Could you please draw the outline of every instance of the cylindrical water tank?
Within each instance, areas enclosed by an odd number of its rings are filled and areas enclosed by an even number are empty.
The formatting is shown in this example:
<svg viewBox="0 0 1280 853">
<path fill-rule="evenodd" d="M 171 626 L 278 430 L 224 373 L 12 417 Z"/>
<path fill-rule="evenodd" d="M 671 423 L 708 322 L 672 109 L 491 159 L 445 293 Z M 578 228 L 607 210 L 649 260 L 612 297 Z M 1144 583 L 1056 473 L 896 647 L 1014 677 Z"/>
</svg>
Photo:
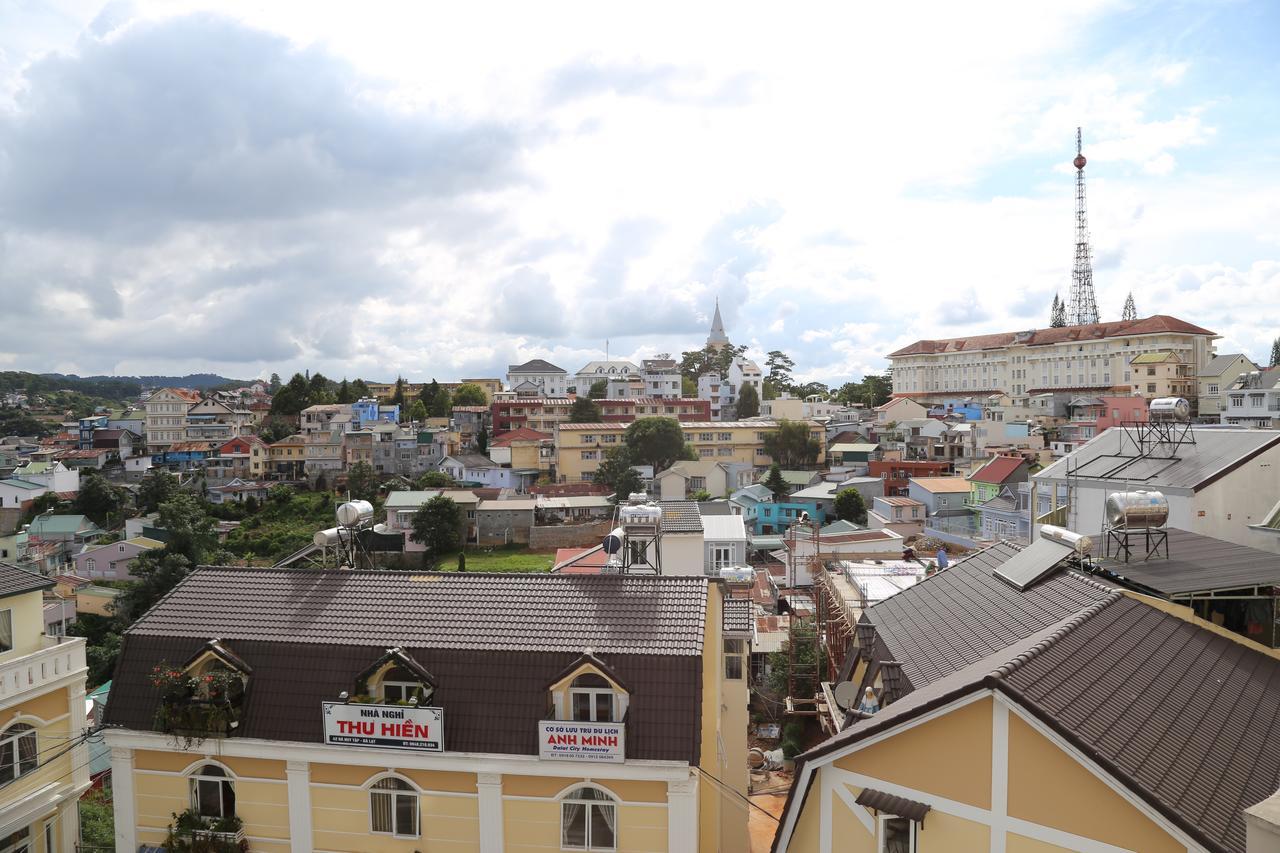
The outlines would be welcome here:
<svg viewBox="0 0 1280 853">
<path fill-rule="evenodd" d="M 339 531 L 337 527 L 318 531 L 313 536 L 313 544 L 318 547 L 328 547 L 338 544 L 339 540 Z"/>
<path fill-rule="evenodd" d="M 1068 529 L 1052 525 L 1041 525 L 1040 530 L 1041 537 L 1052 540 L 1071 548 L 1079 554 L 1088 554 L 1092 548 L 1092 541 L 1090 537 L 1075 532 Z"/>
<path fill-rule="evenodd" d="M 643 504 L 641 505 L 627 505 L 619 508 L 619 517 L 624 524 L 645 524 L 656 525 L 661 519 L 662 511 L 658 506 L 651 504 Z"/>
<path fill-rule="evenodd" d="M 621 551 L 625 535 L 622 528 L 618 527 L 605 537 L 602 544 L 602 550 L 607 554 L 612 555 Z"/>
<path fill-rule="evenodd" d="M 1158 491 L 1139 490 L 1130 492 L 1114 493 L 1106 498 L 1104 512 L 1109 525 L 1116 528 L 1137 529 L 1162 526 L 1166 523 L 1169 513 L 1169 505 L 1167 499 Z"/>
<path fill-rule="evenodd" d="M 1149 418 L 1153 421 L 1172 421 L 1184 423 L 1190 420 L 1191 414 L 1191 406 L 1186 399 L 1178 397 L 1163 397 L 1153 399 L 1149 405 Z"/>
<path fill-rule="evenodd" d="M 370 502 L 363 500 L 355 500 L 344 503 L 338 507 L 336 515 L 338 523 L 341 527 L 353 528 L 358 527 L 372 520 L 373 514 L 373 507 Z"/>
</svg>

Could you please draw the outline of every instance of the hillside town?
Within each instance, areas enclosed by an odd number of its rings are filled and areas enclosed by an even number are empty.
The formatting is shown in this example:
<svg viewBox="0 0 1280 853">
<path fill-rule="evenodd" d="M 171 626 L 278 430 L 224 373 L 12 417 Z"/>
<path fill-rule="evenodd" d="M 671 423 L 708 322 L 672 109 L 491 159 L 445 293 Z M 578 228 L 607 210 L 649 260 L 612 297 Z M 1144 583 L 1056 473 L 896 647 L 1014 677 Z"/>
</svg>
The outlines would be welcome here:
<svg viewBox="0 0 1280 853">
<path fill-rule="evenodd" d="M 59 2 L 0 3 L 0 720 L 0 853 L 1280 853 L 1280 281 L 1275 52 L 1280 10 L 1264 3 L 955 6 L 653 7 Z"/>
</svg>

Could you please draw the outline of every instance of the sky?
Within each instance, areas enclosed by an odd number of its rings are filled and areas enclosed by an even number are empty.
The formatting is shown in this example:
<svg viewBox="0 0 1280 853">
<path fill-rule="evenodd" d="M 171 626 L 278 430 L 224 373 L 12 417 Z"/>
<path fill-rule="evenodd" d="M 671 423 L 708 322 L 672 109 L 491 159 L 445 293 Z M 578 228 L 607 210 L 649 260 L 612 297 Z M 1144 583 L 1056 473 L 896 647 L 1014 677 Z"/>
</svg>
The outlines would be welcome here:
<svg viewBox="0 0 1280 853">
<path fill-rule="evenodd" d="M 1067 297 L 1073 260 L 1075 127 L 1083 126 L 1096 297 L 1102 319 L 1117 319 L 1130 291 L 1140 316 L 1170 313 L 1219 333 L 1218 350 L 1266 359 L 1280 325 L 1280 6 L 1270 2 L 897 4 L 532 4 L 98 2 L 0 0 L 0 369 L 137 375 L 212 372 L 243 379 L 311 369 L 335 378 L 442 380 L 506 375 L 506 365 L 543 357 L 571 372 L 604 355 L 632 360 L 701 347 L 717 298 L 730 339 L 758 358 L 778 348 L 794 357 L 797 377 L 835 385 L 887 367 L 886 354 L 917 339 L 1044 327 L 1055 292 Z"/>
</svg>

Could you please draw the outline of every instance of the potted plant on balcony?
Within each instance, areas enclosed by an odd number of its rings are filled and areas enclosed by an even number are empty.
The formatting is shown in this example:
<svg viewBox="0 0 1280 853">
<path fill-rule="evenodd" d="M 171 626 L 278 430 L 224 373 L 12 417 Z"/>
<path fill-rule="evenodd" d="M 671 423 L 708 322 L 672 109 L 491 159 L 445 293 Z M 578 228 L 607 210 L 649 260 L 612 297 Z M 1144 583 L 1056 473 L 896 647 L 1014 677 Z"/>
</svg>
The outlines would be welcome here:
<svg viewBox="0 0 1280 853">
<path fill-rule="evenodd" d="M 180 851 L 184 853 L 241 853 L 250 849 L 244 836 L 243 823 L 239 817 L 206 818 L 189 809 L 181 814 L 174 814 L 162 849 L 169 851 Z"/>
<path fill-rule="evenodd" d="M 209 737 L 225 737 L 239 726 L 239 709 L 244 690 L 244 681 L 240 673 L 224 668 L 216 668 L 194 676 L 161 661 L 152 671 L 151 682 L 160 692 L 162 698 L 155 714 L 154 727 L 159 731 L 186 738 L 188 747 L 192 742 Z"/>
</svg>

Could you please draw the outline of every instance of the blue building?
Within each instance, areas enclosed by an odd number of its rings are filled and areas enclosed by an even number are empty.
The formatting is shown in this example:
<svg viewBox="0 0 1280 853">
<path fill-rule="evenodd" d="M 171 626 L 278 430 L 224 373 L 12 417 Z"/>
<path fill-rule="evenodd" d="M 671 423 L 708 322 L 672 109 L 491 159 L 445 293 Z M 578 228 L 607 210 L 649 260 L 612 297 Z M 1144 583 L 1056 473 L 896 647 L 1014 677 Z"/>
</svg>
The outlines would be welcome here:
<svg viewBox="0 0 1280 853">
<path fill-rule="evenodd" d="M 400 415 L 400 404 L 380 404 L 376 398 L 363 398 L 351 404 L 352 417 L 357 420 L 361 427 L 380 421 L 394 424 L 399 423 Z"/>
<path fill-rule="evenodd" d="M 930 417 L 941 417 L 953 414 L 961 416 L 968 422 L 978 422 L 983 420 L 983 411 L 980 405 L 968 397 L 944 401 L 942 404 L 931 407 L 928 411 Z"/>
<path fill-rule="evenodd" d="M 755 533 L 766 535 L 783 533 L 795 523 L 803 513 L 808 513 L 810 521 L 825 523 L 826 515 L 820 503 L 813 500 L 786 500 L 761 503 L 755 506 Z"/>
<path fill-rule="evenodd" d="M 79 419 L 78 448 L 84 450 L 93 448 L 93 434 L 95 430 L 108 428 L 109 415 L 101 414 Z"/>
</svg>

